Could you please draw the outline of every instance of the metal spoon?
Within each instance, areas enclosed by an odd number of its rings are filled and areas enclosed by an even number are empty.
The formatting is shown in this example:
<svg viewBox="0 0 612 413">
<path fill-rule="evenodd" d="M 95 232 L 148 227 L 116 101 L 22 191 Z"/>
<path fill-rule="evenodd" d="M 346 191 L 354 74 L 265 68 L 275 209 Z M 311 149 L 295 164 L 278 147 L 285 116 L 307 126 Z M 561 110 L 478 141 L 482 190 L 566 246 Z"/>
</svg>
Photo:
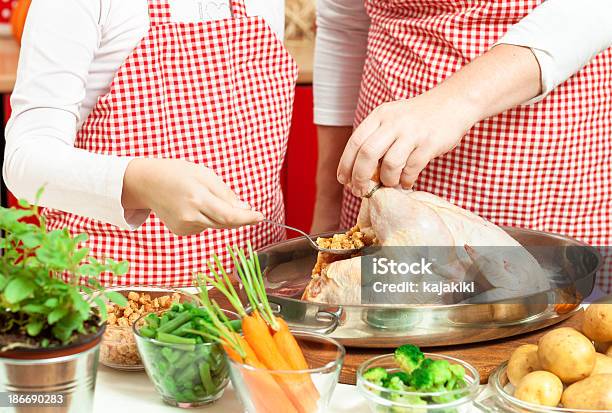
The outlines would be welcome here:
<svg viewBox="0 0 612 413">
<path fill-rule="evenodd" d="M 295 231 L 303 235 L 309 242 L 312 247 L 319 252 L 337 255 L 348 255 L 356 253 L 360 251 L 360 248 L 346 249 L 333 249 L 323 248 L 319 246 L 316 242 L 310 235 L 299 229 L 287 225 L 272 221 L 268 219 L 264 219 L 263 222 L 278 226 Z"/>
</svg>

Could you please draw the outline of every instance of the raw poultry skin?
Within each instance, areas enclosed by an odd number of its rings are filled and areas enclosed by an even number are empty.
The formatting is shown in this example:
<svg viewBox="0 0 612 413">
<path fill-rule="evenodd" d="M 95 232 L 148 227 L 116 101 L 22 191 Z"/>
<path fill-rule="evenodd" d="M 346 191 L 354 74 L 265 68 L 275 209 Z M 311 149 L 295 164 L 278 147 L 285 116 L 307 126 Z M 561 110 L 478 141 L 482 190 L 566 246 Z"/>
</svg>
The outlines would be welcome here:
<svg viewBox="0 0 612 413">
<path fill-rule="evenodd" d="M 381 246 L 420 246 L 433 247 L 440 246 L 456 248 L 436 249 L 437 253 L 441 251 L 448 255 L 445 265 L 439 265 L 434 268 L 434 274 L 428 276 L 427 282 L 474 279 L 479 283 L 481 294 L 468 299 L 472 302 L 482 302 L 524 295 L 549 289 L 549 283 L 545 273 L 535 258 L 515 240 L 499 227 L 468 211 L 458 207 L 430 193 L 389 188 L 380 188 L 371 198 L 363 200 L 358 219 L 357 226 L 366 238 Z M 320 265 L 313 272 L 313 278 L 305 290 L 303 300 L 334 304 L 361 304 L 361 256 L 351 258 Z M 433 294 L 411 294 L 409 304 L 446 304 L 449 298 Z M 494 248 L 490 247 L 513 247 L 509 248 Z"/>
</svg>

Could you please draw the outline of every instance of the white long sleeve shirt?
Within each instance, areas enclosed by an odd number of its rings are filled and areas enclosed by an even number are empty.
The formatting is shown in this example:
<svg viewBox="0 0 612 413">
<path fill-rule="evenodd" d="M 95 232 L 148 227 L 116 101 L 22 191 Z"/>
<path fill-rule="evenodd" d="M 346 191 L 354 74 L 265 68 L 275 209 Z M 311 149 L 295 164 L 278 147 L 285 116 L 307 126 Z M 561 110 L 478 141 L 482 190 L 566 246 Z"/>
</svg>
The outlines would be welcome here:
<svg viewBox="0 0 612 413">
<path fill-rule="evenodd" d="M 496 44 L 510 44 L 528 47 L 534 52 L 541 69 L 542 94 L 524 104 L 528 104 L 541 100 L 557 86 L 565 81 L 591 60 L 594 56 L 612 45 L 612 0 L 547 0 L 510 29 Z M 315 123 L 322 125 L 339 126 L 352 125 L 366 52 L 368 31 L 370 22 L 364 8 L 364 0 L 318 0 L 317 29 L 314 70 Z"/>
<path fill-rule="evenodd" d="M 6 131 L 6 143 L 3 173 L 8 187 L 15 195 L 32 201 L 39 186 L 46 185 L 41 204 L 111 223 L 126 229 L 138 226 L 147 216 L 140 211 L 124 211 L 121 202 L 124 172 L 131 159 L 90 153 L 73 147 L 77 131 L 92 109 L 98 97 L 107 92 L 114 75 L 123 62 L 147 31 L 149 24 L 146 0 L 33 0 L 25 30 L 16 86 L 11 101 L 13 112 Z M 612 0 L 548 0 L 508 32 L 502 42 L 533 47 L 542 68 L 544 95 L 575 72 L 595 54 L 609 46 L 611 35 Z M 365 54 L 369 20 L 363 7 L 363 0 L 318 0 L 318 32 L 315 62 L 315 119 L 317 123 L 331 125 L 351 125 L 353 120 Z M 283 0 L 245 0 L 249 14 L 261 14 L 278 34 L 282 33 L 284 22 Z M 197 9 L 197 0 L 172 0 L 173 19 L 190 20 Z"/>
<path fill-rule="evenodd" d="M 113 77 L 128 56 L 147 32 L 149 25 L 147 0 L 33 0 L 28 15 L 21 50 L 16 84 L 11 99 L 12 114 L 6 129 L 6 143 L 3 175 L 8 188 L 18 197 L 33 201 L 38 188 L 45 186 L 40 204 L 107 222 L 128 230 L 138 226 L 147 218 L 148 211 L 124 211 L 121 202 L 124 173 L 131 158 L 91 153 L 74 147 L 76 133 L 95 105 L 99 96 L 108 92 Z M 284 0 L 245 0 L 248 15 L 262 15 L 275 32 L 282 38 L 284 27 Z M 208 0 L 171 0 L 172 19 L 176 21 L 196 21 L 200 18 L 198 2 Z"/>
</svg>

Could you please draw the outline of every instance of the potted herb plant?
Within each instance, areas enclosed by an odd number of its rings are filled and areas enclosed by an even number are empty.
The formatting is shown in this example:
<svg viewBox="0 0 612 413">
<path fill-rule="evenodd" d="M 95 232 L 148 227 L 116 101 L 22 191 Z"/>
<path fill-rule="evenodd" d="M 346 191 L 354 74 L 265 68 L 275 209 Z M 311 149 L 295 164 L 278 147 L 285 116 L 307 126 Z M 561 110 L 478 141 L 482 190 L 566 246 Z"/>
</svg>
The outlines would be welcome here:
<svg viewBox="0 0 612 413">
<path fill-rule="evenodd" d="M 100 260 L 88 257 L 89 250 L 81 245 L 87 238 L 86 234 L 72 236 L 67 229 L 47 231 L 44 218 L 37 207 L 20 200 L 21 209 L 0 207 L 0 247 L 2 251 L 0 258 L 0 394 L 8 395 L 8 402 L 23 407 L 16 407 L 18 412 L 40 411 L 40 405 L 55 406 L 52 412 L 91 412 L 98 361 L 98 348 L 104 329 L 107 299 L 119 305 L 126 305 L 125 298 L 119 293 L 105 290 L 97 278 L 104 272 L 119 275 L 125 274 L 129 266 L 127 262 L 116 262 L 110 259 Z M 27 393 L 35 397 L 27 397 Z"/>
</svg>

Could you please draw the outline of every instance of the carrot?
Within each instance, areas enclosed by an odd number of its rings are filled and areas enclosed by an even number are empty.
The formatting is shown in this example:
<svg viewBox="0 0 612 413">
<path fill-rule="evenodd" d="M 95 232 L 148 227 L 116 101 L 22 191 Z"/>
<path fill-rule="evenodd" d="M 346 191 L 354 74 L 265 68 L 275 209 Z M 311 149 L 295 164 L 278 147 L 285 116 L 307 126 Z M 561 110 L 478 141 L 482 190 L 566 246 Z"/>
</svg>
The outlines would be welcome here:
<svg viewBox="0 0 612 413">
<path fill-rule="evenodd" d="M 297 370 L 305 370 L 309 368 L 308 364 L 300 347 L 296 339 L 291 333 L 287 324 L 282 318 L 276 316 L 276 320 L 279 326 L 279 330 L 274 333 L 273 336 L 274 341 L 285 360 L 289 363 L 292 369 Z M 316 400 L 320 399 L 320 395 L 311 378 L 306 373 L 304 378 L 307 383 L 310 395 Z"/>
<path fill-rule="evenodd" d="M 273 337 L 281 328 L 271 308 L 266 295 L 265 286 L 258 258 L 249 243 L 249 254 L 248 259 L 243 249 L 236 249 L 228 248 L 252 309 L 252 313 L 248 314 L 231 282 L 230 278 L 218 259 L 215 257 L 216 268 L 211 262 L 208 267 L 211 274 L 207 277 L 199 277 L 200 285 L 210 284 L 218 289 L 229 301 L 241 317 L 242 323 L 242 332 L 248 346 L 244 346 L 234 354 L 229 353 L 231 357 L 242 356 L 245 363 L 247 356 L 245 349 L 249 346 L 254 353 L 255 359 L 268 369 L 286 371 L 288 373 L 270 373 L 293 405 L 298 413 L 312 413 L 316 411 L 319 398 L 318 391 L 307 374 L 289 372 L 296 369 L 291 363 L 300 363 L 308 368 L 305 360 L 297 343 L 286 325 L 279 337 L 282 342 L 291 341 L 290 356 L 291 364 L 279 349 Z M 238 347 L 237 339 L 233 336 L 229 335 L 231 341 Z M 201 295 L 204 302 L 208 294 L 201 289 Z"/>
<path fill-rule="evenodd" d="M 250 315 L 242 319 L 242 329 L 244 337 L 254 351 L 258 358 L 268 369 L 275 370 L 292 370 L 291 366 L 282 356 L 278 348 L 271 335 L 267 325 L 264 320 L 256 315 Z"/>
<path fill-rule="evenodd" d="M 222 344 L 223 348 L 231 359 L 239 363 L 244 363 L 261 370 L 255 371 L 243 369 L 241 374 L 245 384 L 248 387 L 250 396 L 257 413 L 298 413 L 290 399 L 286 396 L 285 392 L 272 376 L 272 375 L 266 372 L 266 366 L 258 360 L 253 350 L 243 337 L 237 333 L 231 332 L 229 337 L 234 339 L 234 346 L 228 340 Z M 236 345 L 245 356 L 241 356 L 235 347 Z"/>
<path fill-rule="evenodd" d="M 261 364 L 254 351 L 245 339 L 239 334 L 234 332 L 232 334 L 238 345 L 242 347 L 246 353 L 246 357 L 244 358 L 244 362 L 255 367 L 255 364 Z"/>
<path fill-rule="evenodd" d="M 252 401 L 257 413 L 299 413 L 290 399 L 272 375 L 264 370 L 267 367 L 256 359 L 251 361 L 251 366 L 261 370 L 254 371 L 243 369 L 242 374 L 245 384 L 248 388 Z"/>
<path fill-rule="evenodd" d="M 287 371 L 292 370 L 291 365 L 284 359 L 273 338 L 265 321 L 259 316 L 257 312 L 242 319 L 242 328 L 245 339 L 253 349 L 259 360 L 270 370 L 283 370 Z M 308 387 L 308 381 L 303 377 L 297 377 L 293 374 L 288 374 L 274 373 L 274 377 L 287 396 L 292 402 L 299 413 L 310 413 L 316 411 L 316 399 L 310 397 L 311 390 Z"/>
<path fill-rule="evenodd" d="M 291 333 L 287 324 L 282 318 L 276 317 L 277 322 L 279 325 L 279 330 L 273 333 L 273 338 L 278 348 L 287 362 L 288 362 L 293 370 L 307 370 L 309 367 L 299 345 L 294 337 Z"/>
</svg>

